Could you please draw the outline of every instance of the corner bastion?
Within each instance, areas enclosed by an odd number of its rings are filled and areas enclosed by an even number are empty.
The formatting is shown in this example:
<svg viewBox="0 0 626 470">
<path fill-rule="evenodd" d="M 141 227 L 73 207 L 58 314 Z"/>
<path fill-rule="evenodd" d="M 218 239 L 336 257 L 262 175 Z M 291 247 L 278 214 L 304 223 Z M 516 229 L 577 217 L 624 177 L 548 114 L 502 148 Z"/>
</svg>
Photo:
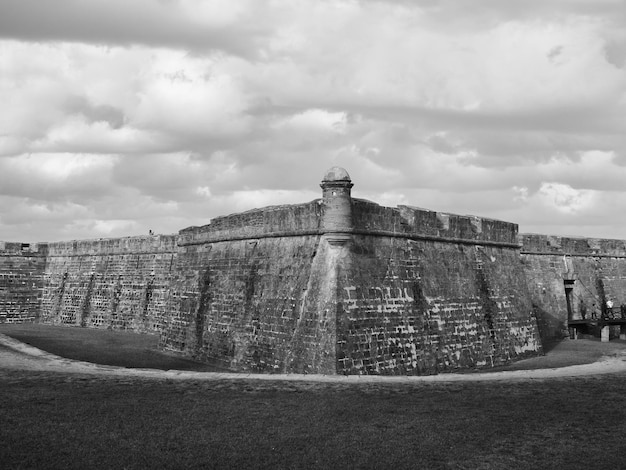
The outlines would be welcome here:
<svg viewBox="0 0 626 470">
<path fill-rule="evenodd" d="M 546 249 L 545 240 L 518 234 L 517 224 L 477 217 L 440 213 L 410 206 L 386 207 L 351 196 L 353 183 L 344 168 L 330 168 L 321 181 L 322 197 L 309 203 L 267 207 L 213 219 L 208 225 L 183 229 L 178 234 L 28 245 L 0 243 L 0 322 L 37 322 L 75 326 L 131 330 L 159 334 L 161 347 L 236 371 L 341 374 L 427 374 L 503 364 L 527 356 L 542 353 L 542 338 L 564 334 L 568 320 L 562 276 L 549 256 L 562 257 L 562 248 Z M 624 247 L 598 242 L 596 253 L 577 249 L 582 259 L 612 250 L 626 259 Z M 623 277 L 620 261 L 605 267 L 618 278 Z M 621 281 L 610 282 L 605 280 L 605 293 L 619 289 Z"/>
</svg>

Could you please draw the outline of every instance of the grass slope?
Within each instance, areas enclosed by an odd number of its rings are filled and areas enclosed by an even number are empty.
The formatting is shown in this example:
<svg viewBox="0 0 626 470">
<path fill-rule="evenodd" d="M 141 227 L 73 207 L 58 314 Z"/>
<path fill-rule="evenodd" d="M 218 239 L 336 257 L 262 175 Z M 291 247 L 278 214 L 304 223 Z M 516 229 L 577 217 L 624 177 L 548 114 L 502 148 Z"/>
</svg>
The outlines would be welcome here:
<svg viewBox="0 0 626 470">
<path fill-rule="evenodd" d="M 412 383 L 296 383 L 250 379 L 211 381 L 181 381 L 127 377 L 105 377 L 80 374 L 0 370 L 0 468 L 310 468 L 541 469 L 623 468 L 626 457 L 626 374 L 560 379 L 507 382 L 468 382 L 444 384 Z M 34 345 L 65 355 L 72 349 L 100 360 L 113 353 L 126 365 L 136 362 L 132 354 L 145 355 L 138 363 L 168 368 L 169 355 L 156 355 L 154 337 L 75 328 L 32 329 L 21 333 L 15 325 L 10 336 L 29 338 Z M 592 361 L 605 354 L 618 353 L 624 349 L 624 342 L 565 341 L 554 346 L 546 356 L 514 364 L 513 368 L 553 367 Z M 5 335 L 10 328 L 4 324 L 0 329 Z"/>
<path fill-rule="evenodd" d="M 79 375 L 0 371 L 0 460 L 5 468 L 449 468 L 453 469 L 560 468 L 622 468 L 626 455 L 626 407 L 625 376 L 501 383 L 472 382 L 448 384 L 348 384 L 267 382 L 250 379 L 242 381 L 176 381 L 91 377 Z"/>
<path fill-rule="evenodd" d="M 174 354 L 158 350 L 158 336 L 123 331 L 37 324 L 0 324 L 0 333 L 4 334 L 41 349 L 63 357 L 101 364 L 133 368 L 150 368 L 166 370 L 170 369 L 204 371 L 224 371 L 213 365 L 195 362 Z M 597 340 L 583 340 L 571 341 L 567 340 L 546 345 L 546 355 L 527 359 L 494 368 L 485 368 L 475 370 L 481 372 L 562 367 L 595 362 L 604 355 L 611 355 L 626 351 L 626 341 L 616 340 L 604 344 Z M 458 372 L 469 373 L 475 371 L 469 370 Z"/>
<path fill-rule="evenodd" d="M 43 350 L 67 358 L 100 364 L 133 368 L 142 368 L 188 370 L 209 372 L 223 370 L 207 364 L 200 363 L 175 355 L 158 350 L 158 336 L 122 331 L 36 324 L 0 324 L 0 333 L 7 335 Z"/>
</svg>

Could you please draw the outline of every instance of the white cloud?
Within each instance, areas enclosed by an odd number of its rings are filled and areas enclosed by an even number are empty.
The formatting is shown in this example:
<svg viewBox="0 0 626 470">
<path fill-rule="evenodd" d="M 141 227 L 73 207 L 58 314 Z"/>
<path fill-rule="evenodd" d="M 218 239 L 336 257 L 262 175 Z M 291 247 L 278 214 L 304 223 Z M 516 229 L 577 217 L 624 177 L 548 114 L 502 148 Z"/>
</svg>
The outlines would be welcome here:
<svg viewBox="0 0 626 470">
<path fill-rule="evenodd" d="M 57 125 L 53 124 L 49 127 L 45 137 L 32 141 L 29 150 L 36 152 L 84 152 L 89 153 L 94 151 L 107 154 L 133 152 L 141 151 L 146 152 L 156 148 L 149 132 L 127 127 L 116 129 L 112 128 L 108 122 L 100 121 L 89 123 L 82 117 L 75 117 L 66 119 Z"/>
<path fill-rule="evenodd" d="M 302 132 L 324 132 L 345 134 L 347 125 L 347 117 L 345 112 L 331 112 L 320 109 L 309 109 L 278 121 L 274 126 L 280 130 Z"/>
<path fill-rule="evenodd" d="M 34 201 L 53 201 L 78 199 L 83 200 L 88 200 L 103 194 L 112 188 L 107 187 L 107 181 L 116 161 L 114 157 L 101 155 L 67 154 L 28 154 L 12 157 L 6 157 L 0 158 L 0 194 L 18 196 Z"/>
<path fill-rule="evenodd" d="M 229 204 L 238 211 L 241 211 L 268 206 L 294 203 L 294 201 L 301 202 L 305 202 L 320 197 L 317 192 L 309 191 L 263 190 L 249 190 L 247 191 L 237 191 L 227 197 Z"/>
<path fill-rule="evenodd" d="M 211 191 L 209 186 L 198 186 L 195 191 L 197 194 L 207 199 L 211 197 L 212 195 Z"/>
<path fill-rule="evenodd" d="M 575 214 L 592 206 L 594 194 L 593 191 L 585 190 L 577 190 L 566 184 L 550 182 L 547 182 L 542 184 L 538 192 L 539 199 L 550 208 L 562 212 L 569 214 Z"/>
<path fill-rule="evenodd" d="M 353 195 L 392 205 L 408 204 L 456 213 L 470 213 L 519 222 L 522 230 L 558 232 L 584 226 L 585 233 L 626 234 L 626 227 L 606 224 L 626 209 L 626 121 L 626 70 L 620 56 L 626 49 L 622 1 L 530 0 L 522 3 L 479 0 L 466 4 L 461 2 L 333 0 L 323 2 L 280 0 L 264 3 L 251 0 L 132 2 L 94 0 L 89 6 L 67 0 L 44 5 L 32 0 L 6 0 L 0 8 L 0 124 L 0 231 L 10 237 L 30 238 L 38 225 L 52 238 L 73 238 L 99 234 L 124 235 L 129 231 L 175 231 L 187 225 L 201 225 L 214 216 L 266 205 L 306 201 L 319 196 L 318 183 L 328 166 L 346 166 L 355 184 Z"/>
<path fill-rule="evenodd" d="M 178 52 L 163 51 L 153 61 L 153 68 L 144 74 L 144 85 L 137 95 L 139 101 L 137 107 L 129 113 L 130 124 L 141 128 L 187 135 L 212 136 L 216 135 L 237 136 L 247 131 L 249 124 L 245 112 L 248 106 L 247 99 L 233 76 L 219 70 L 211 60 L 192 58 Z"/>
<path fill-rule="evenodd" d="M 529 196 L 529 192 L 528 187 L 522 186 L 513 186 L 512 189 L 515 195 L 513 200 L 517 202 L 522 202 L 522 203 L 527 201 Z"/>
</svg>

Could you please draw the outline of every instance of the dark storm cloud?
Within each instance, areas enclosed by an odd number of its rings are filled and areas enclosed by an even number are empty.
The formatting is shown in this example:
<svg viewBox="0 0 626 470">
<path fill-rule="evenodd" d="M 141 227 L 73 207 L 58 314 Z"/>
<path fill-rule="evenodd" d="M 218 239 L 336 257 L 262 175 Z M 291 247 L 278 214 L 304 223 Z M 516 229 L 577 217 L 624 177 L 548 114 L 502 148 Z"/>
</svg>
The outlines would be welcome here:
<svg viewBox="0 0 626 470">
<path fill-rule="evenodd" d="M 477 0 L 470 2 L 460 2 L 456 0 L 407 0 L 402 2 L 408 7 L 418 6 L 434 20 L 441 24 L 446 24 L 450 27 L 462 25 L 472 28 L 482 27 L 486 24 L 494 24 L 504 21 L 524 21 L 537 19 L 542 21 L 559 20 L 569 14 L 600 17 L 619 25 L 626 17 L 626 3 L 622 0 L 548 0 L 503 1 L 499 0 Z M 376 2 L 396 4 L 396 0 L 370 0 Z"/>
<path fill-rule="evenodd" d="M 253 22 L 255 16 L 251 10 L 235 24 L 211 24 L 211 17 L 203 18 L 201 10 L 195 19 L 182 15 L 177 1 L 121 0 L 67 0 L 51 1 L 29 0 L 0 0 L 0 37 L 28 41 L 64 41 L 111 45 L 124 45 L 137 44 L 181 48 L 200 53 L 215 50 L 222 50 L 235 55 L 256 56 L 256 41 L 268 32 Z"/>
<path fill-rule="evenodd" d="M 64 107 L 69 114 L 79 114 L 85 117 L 89 123 L 98 122 L 105 122 L 113 129 L 118 129 L 122 127 L 125 119 L 123 110 L 107 105 L 92 105 L 86 97 L 77 95 L 67 97 Z"/>
<path fill-rule="evenodd" d="M 620 68 L 624 68 L 626 65 L 626 30 L 621 38 L 617 39 L 609 40 L 605 48 L 605 54 L 608 62 Z"/>
</svg>

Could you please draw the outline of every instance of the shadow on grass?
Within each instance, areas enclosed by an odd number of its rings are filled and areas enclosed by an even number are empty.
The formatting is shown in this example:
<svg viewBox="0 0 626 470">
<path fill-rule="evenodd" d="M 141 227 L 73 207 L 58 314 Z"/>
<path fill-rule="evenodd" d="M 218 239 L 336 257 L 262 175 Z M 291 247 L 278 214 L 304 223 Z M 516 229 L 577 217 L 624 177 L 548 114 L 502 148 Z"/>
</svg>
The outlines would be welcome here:
<svg viewBox="0 0 626 470">
<path fill-rule="evenodd" d="M 0 333 L 4 334 L 20 341 L 61 357 L 99 364 L 131 368 L 145 368 L 167 370 L 180 370 L 206 372 L 223 372 L 224 370 L 211 365 L 190 360 L 171 353 L 164 352 L 158 349 L 158 336 L 129 332 L 75 327 L 34 324 L 0 324 Z"/>
<path fill-rule="evenodd" d="M 10 336 L 18 340 L 62 357 L 105 365 L 133 368 L 146 368 L 166 370 L 183 370 L 205 372 L 223 372 L 227 370 L 211 364 L 197 362 L 172 353 L 164 352 L 158 349 L 158 337 L 154 335 L 140 334 L 122 331 L 37 324 L 0 324 L 0 333 Z M 626 340 L 613 340 L 607 343 L 603 343 L 595 339 L 563 340 L 550 343 L 548 347 L 544 347 L 545 355 L 524 359 L 507 365 L 487 368 L 459 370 L 458 373 L 492 372 L 554 368 L 593 363 L 605 356 L 626 354 Z"/>
<path fill-rule="evenodd" d="M 405 383 L 352 384 L 267 382 L 253 379 L 209 381 L 180 381 L 17 371 L 0 371 L 0 460 L 5 468 L 228 468 L 247 469 L 350 468 L 503 469 L 535 468 L 556 469 L 623 468 L 626 446 L 623 436 L 626 417 L 626 377 L 622 374 L 597 378 L 499 383 L 472 382 L 443 384 Z"/>
<path fill-rule="evenodd" d="M 10 370 L 0 370 L 0 460 L 3 468 L 274 468 L 426 468 L 430 469 L 623 468 L 626 446 L 623 436 L 626 417 L 625 374 L 564 379 L 505 382 L 425 383 L 298 383 L 263 381 L 253 378 L 207 381 L 156 379 Z M 199 364 L 157 352 L 156 337 L 123 332 L 37 325 L 0 325 L 0 332 L 66 356 L 77 350 L 83 355 L 87 350 L 98 360 L 119 355 L 125 364 L 171 368 L 170 360 Z M 624 352 L 626 343 L 583 340 L 559 342 L 546 356 L 526 361 L 576 362 Z"/>
<path fill-rule="evenodd" d="M 549 339 L 551 340 L 544 340 L 542 343 L 544 354 L 547 354 L 555 348 L 557 348 L 559 345 L 563 340 L 553 339 Z"/>
</svg>

